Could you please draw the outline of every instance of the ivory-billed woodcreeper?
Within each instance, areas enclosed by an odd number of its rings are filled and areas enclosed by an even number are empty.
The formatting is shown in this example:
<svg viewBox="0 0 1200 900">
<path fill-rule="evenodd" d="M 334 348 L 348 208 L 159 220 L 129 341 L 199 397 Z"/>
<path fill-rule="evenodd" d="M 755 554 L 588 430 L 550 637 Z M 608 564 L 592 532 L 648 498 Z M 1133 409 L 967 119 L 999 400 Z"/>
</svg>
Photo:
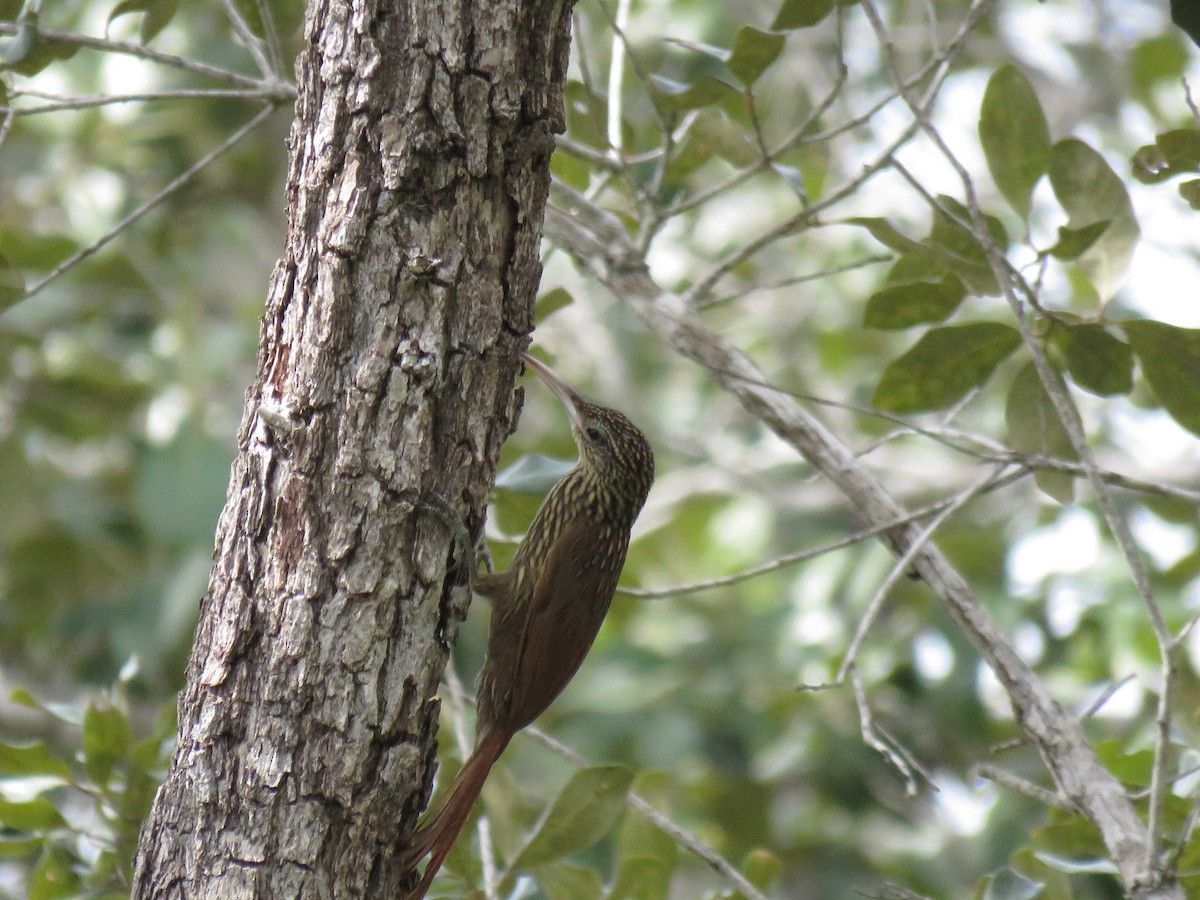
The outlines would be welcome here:
<svg viewBox="0 0 1200 900">
<path fill-rule="evenodd" d="M 471 582 L 475 592 L 491 600 L 492 610 L 486 655 L 478 685 L 475 748 L 452 783 L 442 809 L 408 837 L 400 854 L 401 864 L 414 869 L 427 853 L 430 861 L 409 900 L 422 899 L 466 821 L 490 771 L 514 734 L 535 720 L 561 692 L 575 674 L 593 642 L 610 605 L 626 555 L 632 526 L 646 499 L 653 479 L 654 457 L 646 437 L 621 412 L 588 402 L 537 359 L 522 353 L 522 357 L 566 407 L 579 453 L 579 463 L 548 492 L 506 572 L 476 575 Z"/>
</svg>

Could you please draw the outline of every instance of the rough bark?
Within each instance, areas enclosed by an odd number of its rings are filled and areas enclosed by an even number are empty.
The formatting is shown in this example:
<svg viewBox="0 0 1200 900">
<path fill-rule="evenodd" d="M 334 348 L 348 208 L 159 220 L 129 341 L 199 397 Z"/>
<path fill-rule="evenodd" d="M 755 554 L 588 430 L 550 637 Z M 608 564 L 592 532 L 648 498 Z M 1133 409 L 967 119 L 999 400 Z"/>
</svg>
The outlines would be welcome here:
<svg viewBox="0 0 1200 900">
<path fill-rule="evenodd" d="M 473 537 L 479 532 L 500 446 L 513 427 L 516 355 L 530 332 L 552 133 L 562 129 L 561 89 L 569 43 L 569 4 L 523 0 L 474 5 L 454 0 L 314 0 L 309 8 L 290 147 L 288 244 L 273 277 L 261 330 L 258 373 L 247 399 L 226 506 L 218 526 L 215 562 L 179 704 L 179 749 L 142 834 L 133 897 L 394 897 L 401 886 L 392 855 L 402 825 L 414 818 L 428 791 L 438 707 L 434 694 L 468 596 L 462 544 L 440 506 L 449 506 Z"/>
</svg>

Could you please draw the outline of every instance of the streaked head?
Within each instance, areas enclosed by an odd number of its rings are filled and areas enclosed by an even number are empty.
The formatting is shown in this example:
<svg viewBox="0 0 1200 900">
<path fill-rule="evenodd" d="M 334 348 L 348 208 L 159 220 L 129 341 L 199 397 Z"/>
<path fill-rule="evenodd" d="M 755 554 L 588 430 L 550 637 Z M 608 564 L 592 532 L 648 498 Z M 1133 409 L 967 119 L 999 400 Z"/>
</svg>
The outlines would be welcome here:
<svg viewBox="0 0 1200 900">
<path fill-rule="evenodd" d="M 524 352 L 521 357 L 562 402 L 571 420 L 573 434 L 580 453 L 580 464 L 605 491 L 612 491 L 635 517 L 648 495 L 654 474 L 654 458 L 651 446 L 641 431 L 623 414 L 616 410 L 587 401 L 543 363 Z"/>
</svg>

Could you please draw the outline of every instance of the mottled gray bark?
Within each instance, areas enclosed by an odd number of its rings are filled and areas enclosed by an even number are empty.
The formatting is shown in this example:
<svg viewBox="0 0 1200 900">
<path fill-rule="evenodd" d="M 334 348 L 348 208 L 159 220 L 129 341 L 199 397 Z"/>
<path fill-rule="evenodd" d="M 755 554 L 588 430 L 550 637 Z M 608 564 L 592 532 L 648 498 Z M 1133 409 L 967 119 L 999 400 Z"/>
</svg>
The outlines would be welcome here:
<svg viewBox="0 0 1200 900">
<path fill-rule="evenodd" d="M 134 897 L 387 897 L 401 888 L 392 856 L 401 828 L 415 817 L 429 788 L 438 705 L 433 699 L 451 641 L 468 600 L 461 542 L 436 508 L 444 503 L 477 535 L 501 444 L 513 427 L 516 356 L 530 330 L 552 133 L 562 128 L 561 89 L 569 43 L 569 4 L 524 0 L 469 5 L 458 0 L 314 0 L 309 11 L 291 146 L 288 241 L 272 282 L 262 325 L 258 377 L 249 391 L 211 576 L 180 702 L 179 750 L 142 833 Z"/>
</svg>

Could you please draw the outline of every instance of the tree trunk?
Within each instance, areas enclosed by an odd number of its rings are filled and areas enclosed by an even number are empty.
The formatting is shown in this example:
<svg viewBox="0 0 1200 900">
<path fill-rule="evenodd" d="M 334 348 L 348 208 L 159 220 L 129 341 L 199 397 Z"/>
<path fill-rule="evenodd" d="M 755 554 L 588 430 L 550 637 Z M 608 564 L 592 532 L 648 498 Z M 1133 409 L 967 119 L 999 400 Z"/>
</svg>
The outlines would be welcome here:
<svg viewBox="0 0 1200 900">
<path fill-rule="evenodd" d="M 552 134 L 563 127 L 561 92 L 569 45 L 570 5 L 535 0 L 472 4 L 454 0 L 313 0 L 308 14 L 288 178 L 289 234 L 263 316 L 257 379 L 249 391 L 226 506 L 218 526 L 216 558 L 179 704 L 179 746 L 141 837 L 133 897 L 387 897 L 401 888 L 393 855 L 401 828 L 413 821 L 429 790 L 438 709 L 434 695 L 469 594 L 459 518 L 473 538 L 479 533 L 500 447 L 514 425 L 516 355 L 530 333 Z"/>
</svg>

